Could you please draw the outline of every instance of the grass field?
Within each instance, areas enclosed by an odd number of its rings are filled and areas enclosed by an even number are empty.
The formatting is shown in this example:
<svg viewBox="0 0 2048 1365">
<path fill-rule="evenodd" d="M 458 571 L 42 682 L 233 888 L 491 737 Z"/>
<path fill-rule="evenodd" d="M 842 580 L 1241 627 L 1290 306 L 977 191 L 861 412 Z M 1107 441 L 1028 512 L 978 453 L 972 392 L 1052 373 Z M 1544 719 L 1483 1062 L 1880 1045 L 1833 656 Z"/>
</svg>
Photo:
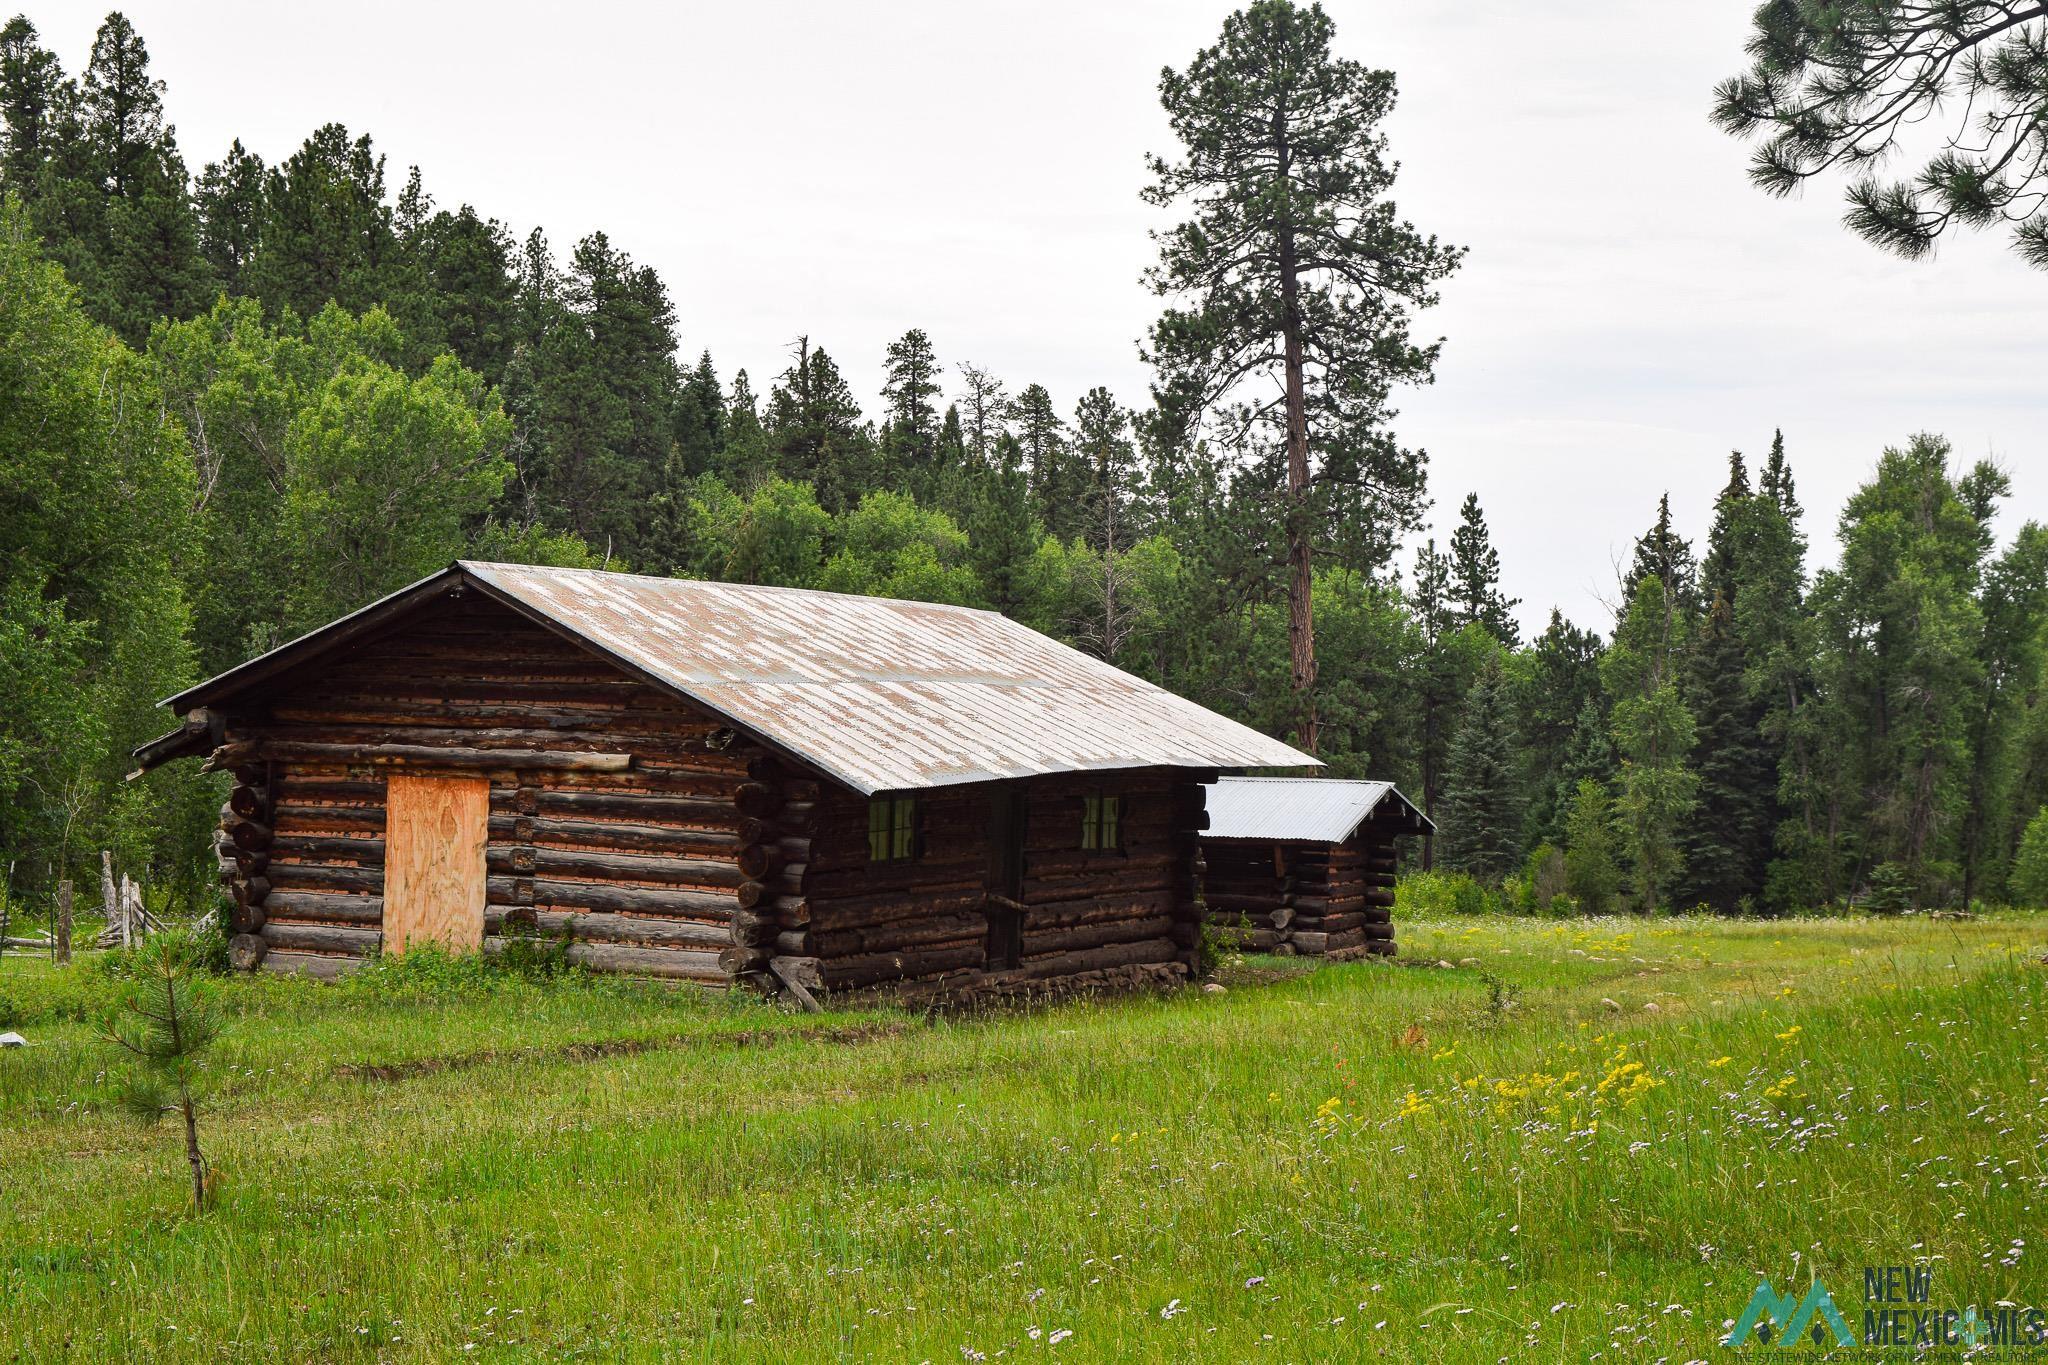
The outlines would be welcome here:
<svg viewBox="0 0 2048 1365">
<path fill-rule="evenodd" d="M 0 1359 L 652 1358 L 909 1360 L 1706 1360 L 1762 1275 L 1799 1293 L 1817 1271 L 1860 1331 L 1864 1265 L 1929 1263 L 1937 1304 L 2048 1301 L 2048 917 L 1941 921 L 1468 921 L 1403 925 L 1402 960 L 1319 967 L 1259 960 L 1230 970 L 1227 991 L 962 1019 L 874 1013 L 811 1016 L 621 984 L 527 981 L 460 970 L 373 973 L 340 986 L 245 978 L 217 988 L 227 1017 L 204 1134 L 220 1177 L 214 1208 L 189 1218 L 174 1133 L 138 1129 L 104 1104 L 106 1049 L 80 1021 L 95 973 L 8 958 L 0 983 L 35 1046 L 0 1055 Z"/>
</svg>

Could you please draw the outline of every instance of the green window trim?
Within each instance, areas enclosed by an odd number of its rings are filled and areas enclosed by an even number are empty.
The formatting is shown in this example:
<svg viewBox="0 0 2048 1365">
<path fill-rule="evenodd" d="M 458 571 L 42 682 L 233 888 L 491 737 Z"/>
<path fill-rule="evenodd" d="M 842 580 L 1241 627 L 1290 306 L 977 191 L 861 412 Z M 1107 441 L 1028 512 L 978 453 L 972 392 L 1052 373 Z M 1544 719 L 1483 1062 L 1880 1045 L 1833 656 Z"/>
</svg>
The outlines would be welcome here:
<svg viewBox="0 0 2048 1365">
<path fill-rule="evenodd" d="M 915 795 L 872 797 L 869 804 L 868 850 L 870 862 L 914 860 L 919 854 L 917 802 Z"/>
<path fill-rule="evenodd" d="M 1098 791 L 1085 795 L 1081 847 L 1084 851 L 1122 851 L 1121 796 Z"/>
</svg>

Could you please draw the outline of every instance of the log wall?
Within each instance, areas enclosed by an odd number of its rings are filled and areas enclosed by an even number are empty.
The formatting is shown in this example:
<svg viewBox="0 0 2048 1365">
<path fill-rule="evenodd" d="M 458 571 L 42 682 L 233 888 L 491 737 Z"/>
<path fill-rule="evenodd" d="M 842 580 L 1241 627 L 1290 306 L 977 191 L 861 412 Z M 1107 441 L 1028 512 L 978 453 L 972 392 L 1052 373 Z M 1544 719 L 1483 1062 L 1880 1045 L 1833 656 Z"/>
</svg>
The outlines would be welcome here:
<svg viewBox="0 0 2048 1365">
<path fill-rule="evenodd" d="M 807 864 L 797 889 L 775 901 L 775 974 L 814 990 L 849 991 L 885 987 L 895 994 L 971 997 L 1175 983 L 1188 979 L 1195 957 L 1197 905 L 1192 869 L 1202 815 L 1201 774 L 1144 771 L 1084 777 L 1066 775 L 1022 780 L 1023 817 L 1019 952 L 1015 964 L 990 959 L 991 785 L 931 789 L 919 795 L 922 855 L 912 862 L 868 862 L 868 801 L 829 786 L 805 813 Z M 1082 850 L 1083 800 L 1092 791 L 1120 797 L 1121 849 Z"/>
<path fill-rule="evenodd" d="M 1339 844 L 1245 840 L 1205 840 L 1201 846 L 1206 870 L 1204 908 L 1211 930 L 1229 944 L 1244 951 L 1341 956 L 1394 953 L 1395 945 L 1391 918 L 1397 862 L 1396 840 L 1403 832 L 1369 820 L 1350 840 Z"/>
<path fill-rule="evenodd" d="M 711 982 L 728 980 L 736 914 L 764 888 L 740 868 L 744 853 L 758 844 L 764 824 L 738 809 L 739 794 L 762 757 L 737 746 L 732 732 L 698 709 L 623 674 L 603 660 L 503 607 L 471 599 L 439 605 L 381 640 L 364 643 L 273 689 L 259 709 L 229 709 L 225 745 L 211 762 L 236 774 L 218 842 L 223 873 L 236 903 L 235 959 L 243 966 L 331 975 L 381 951 L 386 776 L 397 766 L 432 762 L 454 750 L 504 754 L 504 768 L 471 754 L 467 768 L 491 776 L 484 950 L 500 951 L 513 933 L 568 935 L 568 960 L 598 969 Z"/>
</svg>

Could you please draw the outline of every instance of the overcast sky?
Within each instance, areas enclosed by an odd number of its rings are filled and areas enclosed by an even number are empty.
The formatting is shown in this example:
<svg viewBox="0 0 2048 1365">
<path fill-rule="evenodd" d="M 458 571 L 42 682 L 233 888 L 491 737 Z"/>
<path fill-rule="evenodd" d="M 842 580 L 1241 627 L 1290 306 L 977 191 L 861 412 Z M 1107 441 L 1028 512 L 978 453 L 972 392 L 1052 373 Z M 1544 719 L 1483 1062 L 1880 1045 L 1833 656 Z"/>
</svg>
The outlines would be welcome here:
<svg viewBox="0 0 2048 1365">
<path fill-rule="evenodd" d="M 374 135 L 395 191 L 416 162 L 439 203 L 470 202 L 523 233 L 541 225 L 560 249 L 594 228 L 661 272 L 676 303 L 684 353 L 710 348 L 724 377 L 745 366 L 763 393 L 800 333 L 829 348 L 872 409 L 884 344 L 912 325 L 928 330 L 941 357 L 1049 387 L 1064 412 L 1095 383 L 1140 402 L 1147 378 L 1134 344 L 1158 307 L 1138 282 L 1159 215 L 1139 202 L 1145 152 L 1172 150 L 1156 100 L 1157 73 L 1214 39 L 1226 7 L 1183 0 L 830 2 L 300 5 L 217 0 L 135 0 L 124 7 L 147 41 L 194 171 L 236 137 L 275 162 L 325 120 Z M 1732 447 L 1759 456 L 1781 426 L 1823 555 L 1841 504 L 1885 447 L 1923 429 L 1948 435 L 1961 458 L 1997 457 L 2016 481 L 2004 531 L 2048 510 L 2048 274 L 2023 268 L 1996 235 L 1957 240 L 1917 265 L 1883 256 L 1841 228 L 1839 183 L 1781 203 L 1747 186 L 1744 148 L 1707 125 L 1710 86 L 1739 68 L 1750 0 L 1330 3 L 1341 53 L 1397 72 L 1402 100 L 1389 125 L 1406 216 L 1471 253 L 1419 330 L 1448 338 L 1435 387 L 1405 396 L 1398 433 L 1429 451 L 1439 536 L 1468 490 L 1480 494 L 1525 621 L 1540 626 L 1551 605 L 1605 628 L 1615 567 L 1668 488 L 1684 531 L 1702 536 Z M 105 6 L 42 3 L 27 11 L 75 74 Z"/>
</svg>

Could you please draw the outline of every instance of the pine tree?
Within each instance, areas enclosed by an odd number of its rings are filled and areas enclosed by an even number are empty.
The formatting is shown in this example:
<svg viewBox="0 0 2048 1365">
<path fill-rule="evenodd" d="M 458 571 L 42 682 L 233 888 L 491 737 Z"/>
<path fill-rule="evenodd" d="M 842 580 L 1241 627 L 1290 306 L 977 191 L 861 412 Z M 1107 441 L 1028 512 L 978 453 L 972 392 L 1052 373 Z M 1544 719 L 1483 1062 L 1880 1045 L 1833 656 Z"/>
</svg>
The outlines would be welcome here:
<svg viewBox="0 0 2048 1365">
<path fill-rule="evenodd" d="M 39 32 L 24 15 L 17 15 L 0 28 L 0 188 L 28 198 L 35 194 L 58 113 L 68 97 L 68 86 L 56 55 L 41 46 Z"/>
<path fill-rule="evenodd" d="M 1566 809 L 1564 825 L 1566 890 L 1587 914 L 1605 914 L 1621 884 L 1621 871 L 1614 855 L 1612 806 L 1604 783 L 1587 777 L 1576 782 Z"/>
<path fill-rule="evenodd" d="M 332 122 L 315 131 L 296 153 L 268 173 L 264 191 L 264 215 L 257 252 L 242 275 L 249 292 L 260 298 L 272 313 L 288 308 L 303 318 L 312 316 L 331 300 L 353 314 L 381 305 L 389 293 L 399 252 L 390 209 L 386 202 L 384 162 L 367 135 L 351 139 L 345 126 Z"/>
<path fill-rule="evenodd" d="M 1522 818 L 1519 777 L 1514 758 L 1515 733 L 1497 656 L 1476 679 L 1465 699 L 1462 719 L 1450 751 L 1443 792 L 1443 811 L 1438 839 L 1440 856 L 1446 865 L 1488 883 L 1497 883 L 1520 866 Z"/>
<path fill-rule="evenodd" d="M 709 351 L 704 350 L 695 365 L 681 378 L 674 407 L 674 445 L 680 473 L 688 477 L 712 471 L 725 444 L 723 428 L 726 400 Z"/>
<path fill-rule="evenodd" d="M 1762 711 L 1747 686 L 1744 654 L 1729 598 L 1717 592 L 1701 623 L 1700 633 L 1688 661 L 1690 707 L 1696 719 L 1697 804 L 1682 836 L 1684 871 L 1672 890 L 1675 903 L 1687 906 L 1703 904 L 1720 913 L 1733 913 L 1763 893 L 1777 806 L 1775 765 L 1761 730 Z"/>
<path fill-rule="evenodd" d="M 715 470 L 728 485 L 743 496 L 750 496 L 755 489 L 776 476 L 773 448 L 763 427 L 748 373 L 742 369 L 736 371 L 721 422 L 724 443 L 717 458 Z"/>
<path fill-rule="evenodd" d="M 1332 55 L 1333 25 L 1319 6 L 1299 7 L 1290 0 L 1258 0 L 1226 19 L 1220 42 L 1198 54 L 1185 72 L 1163 72 L 1160 96 L 1185 159 L 1150 158 L 1154 181 L 1144 195 L 1154 206 L 1191 205 L 1191 218 L 1158 235 L 1161 258 L 1147 279 L 1158 294 L 1188 300 L 1187 307 L 1169 306 L 1148 334 L 1147 357 L 1160 373 L 1159 387 L 1191 410 L 1227 409 L 1226 425 L 1266 450 L 1284 450 L 1284 510 L 1291 679 L 1298 741 L 1313 754 L 1318 744 L 1311 546 L 1319 537 L 1310 483 L 1318 468 L 1337 484 L 1372 491 L 1368 509 L 1390 526 L 1409 524 L 1419 511 L 1422 466 L 1385 434 L 1389 395 L 1398 385 L 1429 380 L 1438 347 L 1413 344 L 1408 312 L 1434 304 L 1437 284 L 1457 266 L 1461 253 L 1415 232 L 1388 200 L 1396 172 L 1379 125 L 1394 105 L 1394 76 Z"/>
<path fill-rule="evenodd" d="M 1554 608 L 1548 626 L 1526 652 L 1510 683 L 1522 756 L 1523 788 L 1528 794 L 1529 844 L 1562 840 L 1561 814 L 1581 774 L 1574 773 L 1569 781 L 1560 781 L 1588 704 L 1596 705 L 1602 693 L 1598 668 L 1601 642 L 1595 633 L 1576 627 Z M 1595 726 L 1604 730 L 1603 712 Z"/>
<path fill-rule="evenodd" d="M 198 220 L 200 251 L 222 289 L 236 298 L 248 292 L 246 273 L 257 252 L 264 215 L 266 173 L 263 161 L 235 139 L 221 161 L 207 164 L 195 185 L 194 196 Z"/>
<path fill-rule="evenodd" d="M 1067 442 L 1066 432 L 1046 388 L 1033 383 L 1021 392 L 1011 413 L 1017 429 L 1033 510 L 1048 532 L 1064 543 L 1081 534 L 1088 477 L 1085 464 L 1074 455 Z"/>
<path fill-rule="evenodd" d="M 1669 884 L 1684 865 L 1680 834 L 1695 805 L 1698 777 L 1686 764 L 1695 742 L 1694 722 L 1679 692 L 1677 646 L 1682 624 L 1662 577 L 1652 572 L 1640 578 L 1626 615 L 1601 665 L 1603 681 L 1613 701 L 1611 725 L 1619 759 L 1617 821 L 1634 877 L 1640 908 L 1650 912 L 1662 907 Z"/>
<path fill-rule="evenodd" d="M 2048 908 L 2048 805 L 2038 809 L 2026 825 L 2019 844 L 2011 878 L 2011 893 L 2015 903 L 2027 908 L 2038 909 Z"/>
<path fill-rule="evenodd" d="M 1690 543 L 1675 533 L 1668 492 L 1660 497 L 1658 517 L 1651 529 L 1635 541 L 1631 565 L 1623 580 L 1624 604 L 1632 600 L 1645 577 L 1654 576 L 1662 580 L 1668 605 L 1680 618 L 1689 618 L 1697 606 L 1697 571 Z"/>
<path fill-rule="evenodd" d="M 1458 607 L 1460 623 L 1477 623 L 1489 631 L 1503 645 L 1511 650 L 1520 647 L 1519 628 L 1511 613 L 1520 600 L 1506 598 L 1499 590 L 1501 571 L 1498 553 L 1491 545 L 1490 534 L 1476 493 L 1469 493 L 1461 508 L 1459 526 L 1450 539 L 1451 590 Z"/>
<path fill-rule="evenodd" d="M 1778 811 L 1779 756 L 1765 733 L 1766 707 L 1750 683 L 1750 659 L 1736 613 L 1753 572 L 1769 572 L 1761 557 L 1771 538 L 1770 520 L 1780 515 L 1774 503 L 1753 493 L 1740 452 L 1732 452 L 1727 483 L 1719 497 L 1699 575 L 1701 591 L 1710 597 L 1686 661 L 1683 693 L 1697 724 L 1698 807 L 1684 835 L 1685 873 L 1673 889 L 1677 902 L 1730 913 L 1764 896 Z"/>
<path fill-rule="evenodd" d="M 976 477 L 963 527 L 967 536 L 967 561 L 987 596 L 987 606 L 1015 618 L 1027 609 L 1032 593 L 1030 566 L 1043 532 L 1032 513 L 1019 443 L 1007 433 L 996 441 L 993 451 L 994 464 Z"/>
<path fill-rule="evenodd" d="M 883 475 L 889 486 L 928 498 L 937 480 L 940 415 L 935 403 L 941 392 L 939 381 L 940 368 L 927 334 L 915 327 L 887 347 L 882 395 L 885 405 L 882 443 Z"/>
<path fill-rule="evenodd" d="M 965 386 L 958 407 L 960 414 L 966 452 L 978 467 L 985 469 L 994 467 L 1000 442 L 1006 436 L 1011 404 L 1002 381 L 989 371 L 964 362 L 957 367 Z"/>
<path fill-rule="evenodd" d="M 1748 693 L 1762 709 L 1757 725 L 1775 764 L 1779 818 L 1773 842 L 1779 854 L 1768 863 L 1763 897 L 1773 909 L 1788 911 L 1835 899 L 1838 893 L 1835 866 L 1824 850 L 1825 810 L 1821 771 L 1827 755 L 1817 743 L 1814 669 L 1815 635 L 1806 604 L 1805 539 L 1799 524 L 1802 515 L 1781 432 L 1777 432 L 1759 475 L 1756 494 L 1750 501 L 1749 558 L 1735 612 L 1735 626 L 1742 643 Z"/>
<path fill-rule="evenodd" d="M 774 385 L 763 421 L 776 452 L 776 464 L 786 477 L 811 483 L 821 507 L 837 517 L 852 508 L 877 479 L 874 437 L 837 365 L 822 347 L 811 347 L 808 338 L 800 338 L 796 360 Z"/>
</svg>

